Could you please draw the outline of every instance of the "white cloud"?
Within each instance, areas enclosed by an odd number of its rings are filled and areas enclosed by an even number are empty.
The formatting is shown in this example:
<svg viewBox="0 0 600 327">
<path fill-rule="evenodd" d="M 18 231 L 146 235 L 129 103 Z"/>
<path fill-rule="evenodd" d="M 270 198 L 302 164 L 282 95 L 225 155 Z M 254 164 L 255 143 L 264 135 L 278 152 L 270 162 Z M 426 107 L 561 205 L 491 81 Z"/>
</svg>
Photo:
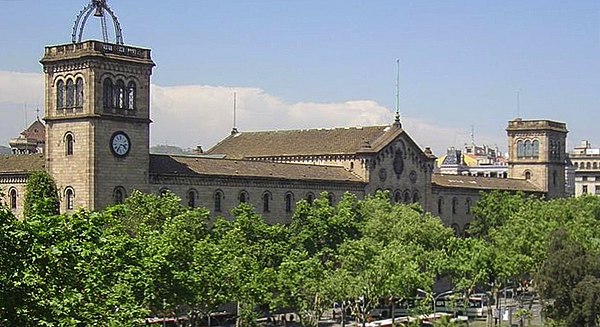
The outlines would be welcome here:
<svg viewBox="0 0 600 327">
<path fill-rule="evenodd" d="M 237 126 L 240 131 L 376 125 L 392 123 L 394 112 L 372 100 L 357 100 L 335 103 L 319 103 L 307 102 L 289 103 L 258 88 L 190 85 L 166 87 L 152 84 L 151 118 L 154 122 L 151 126 L 151 143 L 175 145 L 190 149 L 201 144 L 206 150 L 229 134 L 233 125 L 233 93 L 237 92 Z M 0 144 L 6 144 L 10 138 L 15 137 L 24 127 L 24 105 L 28 104 L 28 117 L 31 122 L 35 115 L 35 106 L 43 103 L 43 74 L 28 74 L 0 71 Z M 420 118 L 402 117 L 403 126 L 415 141 L 422 147 L 430 146 L 437 155 L 443 155 L 447 146 L 460 147 L 469 140 L 469 133 L 463 129 L 441 126 L 432 121 Z M 477 139 L 493 141 L 487 144 L 495 144 L 494 139 L 498 139 L 501 145 L 506 142 L 504 137 L 486 137 L 481 134 Z"/>
</svg>

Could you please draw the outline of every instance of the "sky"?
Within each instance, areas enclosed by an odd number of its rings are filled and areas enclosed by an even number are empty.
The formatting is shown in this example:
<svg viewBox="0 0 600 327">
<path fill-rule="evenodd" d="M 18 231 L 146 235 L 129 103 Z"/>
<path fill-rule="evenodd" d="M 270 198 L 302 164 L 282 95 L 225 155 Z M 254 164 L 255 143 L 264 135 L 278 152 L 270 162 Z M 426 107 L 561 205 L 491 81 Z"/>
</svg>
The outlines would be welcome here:
<svg viewBox="0 0 600 327">
<path fill-rule="evenodd" d="M 506 126 L 510 119 L 551 119 L 568 123 L 568 150 L 584 139 L 600 148 L 600 0 L 552 1 L 504 1 L 291 0 L 215 1 L 193 0 L 157 1 L 107 0 L 122 26 L 125 44 L 149 48 L 157 65 L 152 75 L 151 102 L 151 144 L 165 144 L 191 148 L 201 144 L 205 150 L 229 134 L 233 126 L 233 92 L 237 93 L 237 129 L 243 131 L 377 125 L 392 123 L 396 106 L 397 64 L 399 59 L 399 107 L 404 128 L 421 147 L 431 146 L 436 155 L 443 155 L 447 147 L 462 147 L 473 139 L 478 143 L 507 149 Z M 0 144 L 5 144 L 36 117 L 36 108 L 43 110 L 43 89 L 42 68 L 39 62 L 45 45 L 70 43 L 74 20 L 89 0 L 0 0 Z M 84 39 L 101 39 L 100 22 L 90 16 L 84 32 Z"/>
</svg>

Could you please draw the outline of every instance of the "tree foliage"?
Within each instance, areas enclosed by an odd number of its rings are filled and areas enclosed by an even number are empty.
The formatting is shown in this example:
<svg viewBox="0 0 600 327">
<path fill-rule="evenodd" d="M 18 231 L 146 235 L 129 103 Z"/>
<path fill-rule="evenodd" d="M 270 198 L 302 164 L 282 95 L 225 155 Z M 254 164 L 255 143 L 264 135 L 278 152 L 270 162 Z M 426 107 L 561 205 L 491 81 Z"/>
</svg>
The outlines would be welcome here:
<svg viewBox="0 0 600 327">
<path fill-rule="evenodd" d="M 46 171 L 36 171 L 29 176 L 27 180 L 24 207 L 24 215 L 25 217 L 58 215 L 60 211 L 60 204 L 57 186 L 51 176 Z"/>
</svg>

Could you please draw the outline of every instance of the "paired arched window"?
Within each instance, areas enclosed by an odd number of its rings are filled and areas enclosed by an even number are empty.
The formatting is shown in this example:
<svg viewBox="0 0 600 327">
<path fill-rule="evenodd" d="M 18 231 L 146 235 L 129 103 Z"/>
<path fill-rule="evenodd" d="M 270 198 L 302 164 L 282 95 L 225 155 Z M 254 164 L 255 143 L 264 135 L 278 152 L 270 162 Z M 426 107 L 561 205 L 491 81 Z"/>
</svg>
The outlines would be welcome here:
<svg viewBox="0 0 600 327">
<path fill-rule="evenodd" d="M 247 192 L 245 191 L 241 191 L 239 194 L 239 203 L 247 203 L 249 199 L 249 196 Z"/>
<path fill-rule="evenodd" d="M 195 189 L 190 189 L 187 193 L 187 201 L 188 207 L 193 208 L 197 207 L 196 206 L 197 193 Z"/>
<path fill-rule="evenodd" d="M 73 210 L 74 208 L 74 196 L 75 196 L 73 188 L 69 187 L 67 187 L 64 194 L 65 196 L 65 204 L 66 210 Z"/>
<path fill-rule="evenodd" d="M 125 190 L 123 187 L 119 186 L 115 188 L 113 194 L 113 199 L 115 204 L 120 204 L 124 203 L 124 200 L 126 196 Z"/>
<path fill-rule="evenodd" d="M 530 157 L 539 157 L 539 141 L 537 140 L 532 140 L 534 141 L 528 140 L 520 140 L 518 141 L 517 142 L 517 157 L 519 158 Z"/>
<path fill-rule="evenodd" d="M 17 191 L 15 188 L 11 188 L 9 192 L 10 203 L 10 207 L 12 210 L 16 210 L 17 208 Z"/>
<path fill-rule="evenodd" d="M 65 136 L 65 153 L 68 157 L 69 156 L 73 155 L 74 145 L 74 138 L 72 134 L 73 133 L 68 132 Z"/>
<path fill-rule="evenodd" d="M 62 79 L 57 81 L 56 86 L 56 107 L 57 109 L 78 107 L 82 107 L 84 102 L 84 85 L 83 78 L 77 77 L 75 81 L 71 78 L 66 79 L 66 83 Z"/>
<path fill-rule="evenodd" d="M 103 87 L 103 102 L 105 108 L 109 108 L 133 110 L 136 108 L 137 88 L 135 81 L 130 81 L 126 84 L 122 79 L 118 79 L 115 83 L 111 78 L 104 78 Z"/>
<path fill-rule="evenodd" d="M 271 195 L 269 192 L 265 192 L 262 197 L 263 199 L 263 212 L 269 212 L 270 210 L 270 201 Z"/>
<path fill-rule="evenodd" d="M 293 195 L 291 192 L 287 192 L 285 196 L 285 209 L 286 213 L 288 213 L 292 212 L 293 208 Z"/>
<path fill-rule="evenodd" d="M 223 195 L 222 191 L 219 190 L 214 193 L 214 211 L 217 212 L 221 212 L 222 210 L 222 201 Z"/>
</svg>

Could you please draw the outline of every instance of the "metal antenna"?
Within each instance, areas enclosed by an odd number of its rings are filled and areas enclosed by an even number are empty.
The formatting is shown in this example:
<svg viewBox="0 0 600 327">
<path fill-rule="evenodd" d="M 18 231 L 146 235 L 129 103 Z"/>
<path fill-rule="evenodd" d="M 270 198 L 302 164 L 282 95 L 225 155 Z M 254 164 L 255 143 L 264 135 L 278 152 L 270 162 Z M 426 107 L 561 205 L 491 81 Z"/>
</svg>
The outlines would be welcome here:
<svg viewBox="0 0 600 327">
<path fill-rule="evenodd" d="M 400 117 L 399 104 L 399 72 L 400 68 L 399 63 L 399 59 L 396 59 L 397 67 L 397 72 L 396 91 L 396 110 L 395 115 L 394 126 L 401 127 Z"/>
<path fill-rule="evenodd" d="M 236 118 L 237 102 L 237 92 L 234 92 L 233 105 L 233 127 L 231 133 L 231 135 L 234 135 L 239 133 L 239 132 L 236 126 L 237 126 Z"/>
<path fill-rule="evenodd" d="M 474 134 L 474 125 L 471 125 L 471 141 L 472 145 L 475 145 Z"/>
</svg>

